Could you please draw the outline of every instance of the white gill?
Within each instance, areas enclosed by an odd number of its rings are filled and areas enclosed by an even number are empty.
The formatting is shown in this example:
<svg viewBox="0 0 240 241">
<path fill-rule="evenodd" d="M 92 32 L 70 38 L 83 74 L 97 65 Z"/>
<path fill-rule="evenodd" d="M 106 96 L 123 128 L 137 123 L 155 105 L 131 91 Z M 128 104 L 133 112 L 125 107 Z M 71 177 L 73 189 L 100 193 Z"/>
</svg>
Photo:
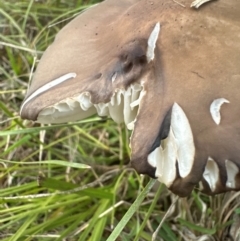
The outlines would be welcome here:
<svg viewBox="0 0 240 241">
<path fill-rule="evenodd" d="M 226 186 L 230 188 L 236 188 L 235 178 L 236 176 L 239 172 L 239 170 L 236 164 L 231 161 L 227 160 L 226 159 L 225 164 L 227 173 L 227 177 Z"/>
<path fill-rule="evenodd" d="M 42 123 L 60 123 L 64 122 L 80 120 L 92 115 L 96 113 L 100 116 L 110 116 L 115 122 L 119 123 L 124 122 L 129 129 L 134 129 L 134 122 L 136 117 L 139 104 L 143 95 L 143 88 L 141 84 L 135 83 L 131 85 L 125 90 L 117 89 L 108 103 L 103 103 L 93 104 L 91 101 L 91 95 L 87 92 L 82 93 L 73 97 L 67 98 L 55 104 L 44 109 L 39 113 L 38 117 L 37 122 Z"/>
<path fill-rule="evenodd" d="M 205 179 L 209 186 L 212 192 L 214 192 L 216 188 L 217 183 L 219 179 L 219 169 L 217 163 L 210 157 L 209 157 L 203 174 L 203 178 Z"/>
</svg>

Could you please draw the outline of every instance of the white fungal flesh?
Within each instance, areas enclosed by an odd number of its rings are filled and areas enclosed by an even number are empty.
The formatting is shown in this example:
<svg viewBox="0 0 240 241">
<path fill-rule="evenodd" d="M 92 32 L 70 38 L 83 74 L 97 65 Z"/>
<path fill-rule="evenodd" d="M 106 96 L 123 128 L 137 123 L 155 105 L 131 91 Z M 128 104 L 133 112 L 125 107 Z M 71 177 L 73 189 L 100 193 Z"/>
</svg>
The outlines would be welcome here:
<svg viewBox="0 0 240 241">
<path fill-rule="evenodd" d="M 154 58 L 154 53 L 156 45 L 156 42 L 158 38 L 160 30 L 160 24 L 158 21 L 155 26 L 149 37 L 148 41 L 147 56 L 146 54 L 147 58 L 148 63 L 149 62 L 153 60 Z"/>
<path fill-rule="evenodd" d="M 157 148 L 148 155 L 148 162 L 152 167 L 156 168 L 156 172 L 155 177 L 157 177 L 162 176 L 161 172 L 162 170 L 161 168 L 157 168 L 157 162 L 161 162 L 163 158 L 162 152 L 162 148 L 161 146 Z"/>
<path fill-rule="evenodd" d="M 162 145 L 154 150 L 153 152 L 149 154 L 148 159 L 149 164 L 153 166 L 154 164 L 156 168 L 155 176 L 159 179 L 158 180 L 163 183 L 168 187 L 170 187 L 175 179 L 177 171 L 176 168 L 177 150 L 176 141 L 173 134 L 173 133 L 170 127 L 169 135 L 166 139 L 162 141 Z"/>
<path fill-rule="evenodd" d="M 225 163 L 227 174 L 227 179 L 226 186 L 230 188 L 236 188 L 235 178 L 236 176 L 239 172 L 239 170 L 236 164 L 231 161 L 227 160 L 226 159 Z"/>
<path fill-rule="evenodd" d="M 20 110 L 20 116 L 23 108 L 26 104 L 27 103 L 34 98 L 39 95 L 60 84 L 60 83 L 64 83 L 63 82 L 76 77 L 77 76 L 76 73 L 69 73 L 51 81 L 39 88 L 28 97 L 23 103 Z"/>
<path fill-rule="evenodd" d="M 184 112 L 180 106 L 176 103 L 175 102 L 172 108 L 171 122 L 171 126 L 172 130 L 175 138 L 177 150 L 177 158 L 179 170 L 179 173 L 182 178 L 186 177 L 191 171 L 193 165 L 195 153 L 195 148 L 193 136 L 190 124 Z"/>
<path fill-rule="evenodd" d="M 155 176 L 157 177 L 159 181 L 170 187 L 176 178 L 177 173 L 176 166 L 176 162 L 178 162 L 179 173 L 182 178 L 186 177 L 191 171 L 193 165 L 195 152 L 195 148 L 191 128 L 187 118 L 184 112 L 180 106 L 175 103 L 172 109 L 171 124 L 168 136 L 165 140 L 162 140 L 161 145 L 148 155 L 148 163 L 152 166 L 156 168 Z"/>
<path fill-rule="evenodd" d="M 212 192 L 214 192 L 216 188 L 216 185 L 219 179 L 219 169 L 216 162 L 210 157 L 209 157 L 206 165 L 205 168 L 203 175 L 203 177 L 207 182 L 208 183 L 210 188 Z"/>
<path fill-rule="evenodd" d="M 191 7 L 198 8 L 205 3 L 210 1 L 212 0 L 196 0 L 192 2 Z"/>
<path fill-rule="evenodd" d="M 112 83 L 115 81 L 117 77 L 117 73 L 114 73 L 112 77 Z"/>
<path fill-rule="evenodd" d="M 220 111 L 222 104 L 226 103 L 230 103 L 227 99 L 223 98 L 220 98 L 216 99 L 211 103 L 210 108 L 210 112 L 213 119 L 216 124 L 219 125 L 221 120 L 221 116 Z"/>
<path fill-rule="evenodd" d="M 164 174 L 162 178 L 162 182 L 164 182 L 168 187 L 171 186 L 171 185 L 175 179 L 177 174 L 176 166 L 177 156 L 177 145 L 176 140 L 173 133 L 172 128 L 170 128 L 169 134 L 167 139 L 165 140 L 163 144 L 164 146 L 163 154 L 164 160 L 166 160 L 163 168 L 163 172 Z"/>
<path fill-rule="evenodd" d="M 110 116 L 115 122 L 119 123 L 124 122 L 130 130 L 134 128 L 134 122 L 136 118 L 138 108 L 141 100 L 144 94 L 142 84 L 135 83 L 130 85 L 128 89 L 124 90 L 118 88 L 113 95 L 108 103 L 103 103 L 93 104 L 91 101 L 91 95 L 87 92 L 82 93 L 76 96 L 67 98 L 55 104 L 44 109 L 39 113 L 38 117 L 37 122 L 42 123 L 59 123 L 78 120 L 83 119 L 96 113 L 100 116 Z"/>
</svg>

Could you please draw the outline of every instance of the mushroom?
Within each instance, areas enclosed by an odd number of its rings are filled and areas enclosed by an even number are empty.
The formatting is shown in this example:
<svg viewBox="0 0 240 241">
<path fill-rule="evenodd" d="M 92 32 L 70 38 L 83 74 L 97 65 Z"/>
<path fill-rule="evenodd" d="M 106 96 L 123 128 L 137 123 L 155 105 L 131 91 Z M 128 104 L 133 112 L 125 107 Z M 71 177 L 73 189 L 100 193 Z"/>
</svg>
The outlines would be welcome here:
<svg viewBox="0 0 240 241">
<path fill-rule="evenodd" d="M 63 28 L 57 35 L 53 44 L 48 47 L 41 59 L 26 97 L 21 106 L 20 114 L 22 118 L 44 123 L 58 123 L 83 119 L 96 113 L 100 116 L 109 116 L 118 123 L 124 122 L 129 130 L 132 130 L 130 141 L 131 153 L 131 163 L 138 173 L 146 174 L 164 183 L 174 193 L 180 196 L 187 196 L 200 181 L 204 193 L 213 194 L 240 189 L 240 93 L 240 0 L 221 0 L 217 1 L 197 0 L 191 5 L 191 1 L 183 0 L 181 5 L 171 0 L 120 0 L 122 1 L 106 0 L 81 14 Z"/>
</svg>

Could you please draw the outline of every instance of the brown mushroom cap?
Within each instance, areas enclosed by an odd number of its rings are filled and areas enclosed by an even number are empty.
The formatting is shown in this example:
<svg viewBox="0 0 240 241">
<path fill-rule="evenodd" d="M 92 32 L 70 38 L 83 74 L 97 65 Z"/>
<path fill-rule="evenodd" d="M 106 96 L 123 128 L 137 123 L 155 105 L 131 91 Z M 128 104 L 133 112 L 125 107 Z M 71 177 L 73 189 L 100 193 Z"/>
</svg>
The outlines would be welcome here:
<svg viewBox="0 0 240 241">
<path fill-rule="evenodd" d="M 46 122 L 62 122 L 84 118 L 95 113 L 102 115 L 109 115 L 118 122 L 124 121 L 133 130 L 130 143 L 131 147 L 131 161 L 134 168 L 140 173 L 147 174 L 162 181 L 175 193 L 181 196 L 187 196 L 199 181 L 202 181 L 204 191 L 211 194 L 240 189 L 239 171 L 240 165 L 240 94 L 240 0 L 222 0 L 206 3 L 197 10 L 190 7 L 191 1 L 183 1 L 185 8 L 171 0 L 154 0 L 150 1 L 124 0 L 120 1 L 108 0 L 83 13 L 64 27 L 56 37 L 55 41 L 45 52 L 39 64 L 31 86 L 21 109 L 22 118 Z M 152 33 L 157 37 L 155 47 L 151 47 L 149 43 Z M 149 48 L 153 50 L 152 60 L 148 57 Z M 161 28 L 160 33 L 154 30 L 159 22 Z"/>
</svg>

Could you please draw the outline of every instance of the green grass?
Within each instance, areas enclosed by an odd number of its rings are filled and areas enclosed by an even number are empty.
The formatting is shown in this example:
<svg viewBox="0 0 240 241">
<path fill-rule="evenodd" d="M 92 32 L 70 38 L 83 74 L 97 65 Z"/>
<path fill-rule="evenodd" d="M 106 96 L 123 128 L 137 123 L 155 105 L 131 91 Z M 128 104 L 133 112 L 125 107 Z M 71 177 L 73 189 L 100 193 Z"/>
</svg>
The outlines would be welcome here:
<svg viewBox="0 0 240 241">
<path fill-rule="evenodd" d="M 177 198 L 163 186 L 156 183 L 145 176 L 140 176 L 128 165 L 130 151 L 128 145 L 129 133 L 123 125 L 117 125 L 111 120 L 94 117 L 74 123 L 60 125 L 44 126 L 18 118 L 18 112 L 28 86 L 34 64 L 40 58 L 42 53 L 53 40 L 57 32 L 79 12 L 97 1 L 63 0 L 22 1 L 2 0 L 0 4 L 0 158 L 0 237 L 1 241 L 26 240 L 87 240 L 92 241 L 135 240 L 152 240 L 152 236 L 164 217 L 163 222 L 155 240 L 173 241 L 178 240 L 225 240 L 230 231 L 235 229 L 233 223 L 238 221 L 240 212 L 239 193 L 230 193 L 213 197 L 209 197 L 195 190 L 189 198 L 180 198 L 173 202 Z"/>
</svg>

